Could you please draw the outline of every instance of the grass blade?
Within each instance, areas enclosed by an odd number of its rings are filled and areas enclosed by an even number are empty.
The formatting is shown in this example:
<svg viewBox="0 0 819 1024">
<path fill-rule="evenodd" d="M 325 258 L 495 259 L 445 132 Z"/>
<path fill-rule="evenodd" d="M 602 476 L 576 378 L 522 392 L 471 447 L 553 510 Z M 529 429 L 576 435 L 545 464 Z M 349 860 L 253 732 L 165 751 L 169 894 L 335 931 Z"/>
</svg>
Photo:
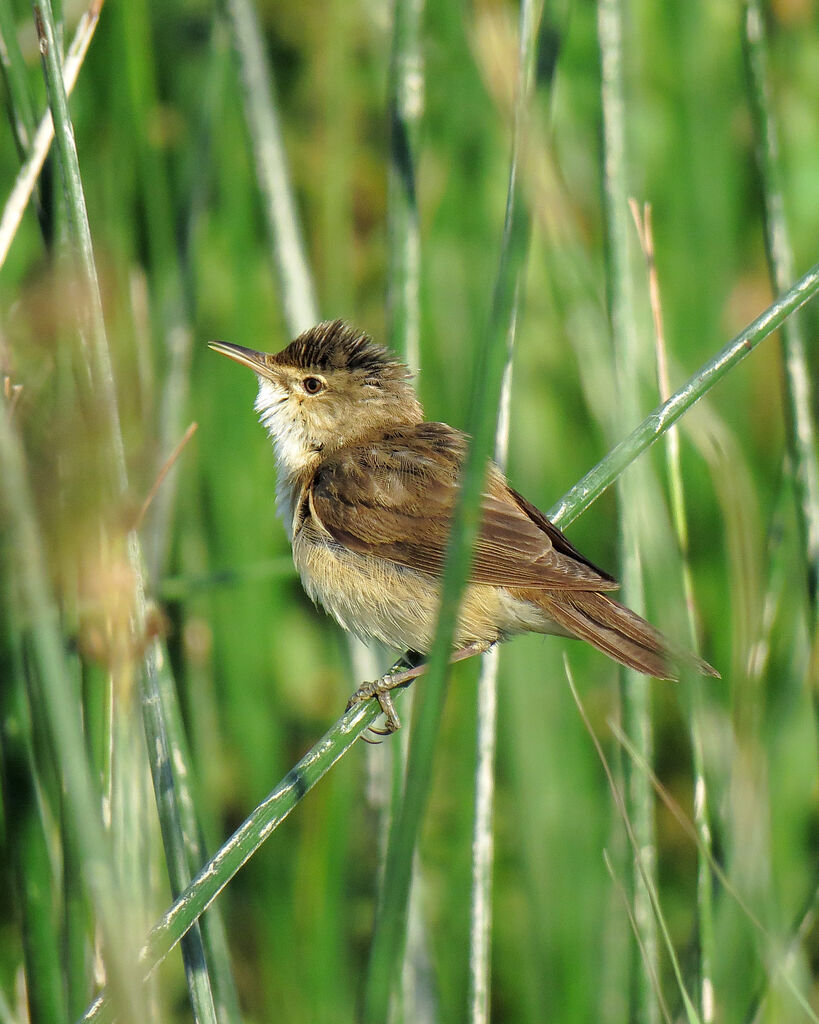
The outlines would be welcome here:
<svg viewBox="0 0 819 1024">
<path fill-rule="evenodd" d="M 59 952 L 60 936 L 51 901 L 54 887 L 47 835 L 38 788 L 42 784 L 34 757 L 30 711 L 27 700 L 23 663 L 23 635 L 15 611 L 13 579 L 7 550 L 0 550 L 0 560 L 8 585 L 5 602 L 0 607 L 0 676 L 4 680 L 0 692 L 0 771 L 6 832 L 21 924 L 28 1013 L 32 1021 L 68 1022 Z"/>
<path fill-rule="evenodd" d="M 105 330 L 101 298 L 72 122 L 70 117 L 57 37 L 50 0 L 34 0 L 34 14 L 52 118 L 54 123 L 55 141 L 66 198 L 70 234 L 78 259 L 84 290 L 82 313 L 85 317 L 90 340 L 85 339 L 89 371 L 109 425 L 113 456 L 111 460 L 112 484 L 119 494 L 127 487 L 124 449 L 119 421 L 115 384 Z"/>
<path fill-rule="evenodd" d="M 424 94 L 424 73 L 420 37 L 424 6 L 423 0 L 395 0 L 393 7 L 387 110 L 389 129 L 389 146 L 387 180 L 387 343 L 417 374 L 421 369 L 420 342 L 420 232 L 416 188 L 416 169 L 418 126 L 423 112 Z M 420 1022 L 436 1020 L 437 1009 L 431 988 L 428 944 L 422 900 L 424 868 L 417 856 L 412 866 L 408 910 L 407 942 L 401 973 L 400 998 L 403 1017 Z M 386 771 L 381 773 L 384 783 L 390 785 L 380 801 L 382 812 L 379 819 L 380 866 L 383 872 L 391 821 L 398 805 L 405 782 L 408 750 L 406 736 L 397 744 L 390 744 L 386 754 L 392 760 L 391 785 Z M 381 755 L 379 748 L 373 747 L 370 757 L 372 762 Z"/>
<path fill-rule="evenodd" d="M 23 161 L 28 153 L 35 126 L 33 101 L 28 80 L 26 66 L 20 48 L 11 4 L 0 4 L 0 66 L 7 91 L 7 99 L 11 124 L 19 156 Z"/>
<path fill-rule="evenodd" d="M 469 424 L 472 440 L 464 467 L 442 581 L 441 608 L 426 679 L 412 730 L 404 797 L 391 828 L 382 891 L 370 953 L 364 999 L 364 1020 L 373 1022 L 387 1019 L 391 992 L 405 937 L 407 900 L 415 844 L 430 785 L 433 752 L 443 707 L 444 685 L 455 628 L 460 594 L 467 578 L 472 547 L 477 536 L 480 500 L 486 463 L 493 442 L 506 356 L 506 337 L 528 249 L 530 219 L 518 190 L 518 162 L 533 76 L 539 14 L 534 3 L 522 4 L 518 98 L 504 233 L 500 261 L 489 322 L 478 359 Z"/>
</svg>

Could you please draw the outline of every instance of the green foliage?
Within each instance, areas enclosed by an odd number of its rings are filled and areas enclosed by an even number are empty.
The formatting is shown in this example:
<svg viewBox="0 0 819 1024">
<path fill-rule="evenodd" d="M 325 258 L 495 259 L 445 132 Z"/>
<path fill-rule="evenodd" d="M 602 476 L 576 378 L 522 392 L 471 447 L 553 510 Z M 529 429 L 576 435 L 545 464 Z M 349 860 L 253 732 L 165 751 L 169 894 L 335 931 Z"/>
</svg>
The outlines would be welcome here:
<svg viewBox="0 0 819 1024">
<path fill-rule="evenodd" d="M 71 252 L 78 195 L 67 208 L 55 149 L 1 271 L 0 383 L 6 390 L 0 485 L 0 652 L 3 772 L 0 1019 L 22 1021 L 22 969 L 33 1019 L 77 1019 L 96 992 L 92 952 L 101 941 L 120 1008 L 133 998 L 133 951 L 199 867 L 333 724 L 359 679 L 338 629 L 302 595 L 275 506 L 275 465 L 252 409 L 253 378 L 206 349 L 213 337 L 275 352 L 290 340 L 229 30 L 211 4 L 108 0 L 70 103 L 129 482 L 123 493 L 111 484 L 117 451 L 94 321 L 84 320 Z M 679 422 L 688 550 L 702 649 L 723 680 L 648 683 L 655 773 L 691 820 L 699 749 L 714 844 L 712 993 L 717 1020 L 803 1020 L 816 1005 L 817 938 L 805 913 L 818 891 L 814 615 L 805 572 L 809 513 L 785 455 L 794 399 L 786 396 L 779 340 L 770 337 Z M 819 26 L 808 4 L 778 2 L 767 14 L 767 99 L 744 78 L 741 13 L 733 6 L 636 3 L 629 6 L 624 45 L 627 188 L 651 205 L 672 391 L 770 304 L 764 218 L 771 202 L 770 153 L 759 172 L 753 151 L 760 110 L 779 127 L 781 190 L 796 276 L 817 261 L 819 142 L 814 128 Z M 636 1011 L 634 942 L 619 885 L 632 900 L 633 854 L 597 754 L 566 684 L 563 654 L 620 786 L 630 760 L 608 723 L 620 719 L 617 667 L 569 640 L 525 636 L 501 651 L 492 953 L 492 1020 L 626 1021 Z M 599 47 L 593 5 L 546 4 L 530 133 L 519 181 L 533 229 L 514 360 L 509 472 L 513 485 L 546 510 L 621 437 L 607 306 Z M 274 833 L 223 891 L 201 933 L 217 1020 L 352 1021 L 364 989 L 382 859 L 385 786 L 375 770 L 401 747 L 396 737 L 374 752 L 357 742 Z M 516 5 L 428 3 L 420 29 L 425 109 L 412 130 L 420 239 L 420 390 L 429 417 L 465 427 L 501 249 L 518 59 Z M 322 5 L 257 3 L 289 169 L 322 317 L 344 316 L 382 339 L 399 328 L 387 317 L 390 25 L 383 6 L 334 0 Z M 421 1021 L 425 982 L 440 1022 L 467 1018 L 470 863 L 474 774 L 475 666 L 451 672 L 416 865 L 414 991 L 403 990 L 404 1020 Z M 655 798 L 657 896 L 687 991 L 703 1013 L 698 845 L 664 802 Z M 618 495 L 638 510 L 647 616 L 680 641 L 687 637 L 681 561 L 667 501 L 666 463 L 659 447 L 644 456 L 655 482 Z M 47 100 L 29 9 L 0 0 L 11 124 L 0 148 L 0 180 L 12 183 L 21 163 L 17 147 Z M 641 417 L 659 404 L 646 274 L 634 233 L 631 274 L 637 330 L 636 395 Z M 571 539 L 597 563 L 617 571 L 618 516 L 609 492 L 570 527 Z M 190 1020 L 181 956 L 174 950 L 140 1000 L 140 1020 Z M 193 419 L 200 425 L 139 526 L 139 558 L 127 538 L 159 470 Z M 658 984 L 671 1015 L 685 1013 L 671 958 L 660 946 Z M 149 765 L 181 806 L 157 813 Z M 817 305 L 800 313 L 811 374 Z M 162 706 L 146 755 L 141 703 Z M 41 559 L 42 575 L 19 575 L 30 553 Z M 8 474 L 18 439 L 26 459 L 21 474 Z M 145 561 L 148 607 L 133 597 Z M 177 846 L 171 881 L 162 839 Z M 74 33 L 74 7 L 66 5 L 65 45 Z"/>
</svg>

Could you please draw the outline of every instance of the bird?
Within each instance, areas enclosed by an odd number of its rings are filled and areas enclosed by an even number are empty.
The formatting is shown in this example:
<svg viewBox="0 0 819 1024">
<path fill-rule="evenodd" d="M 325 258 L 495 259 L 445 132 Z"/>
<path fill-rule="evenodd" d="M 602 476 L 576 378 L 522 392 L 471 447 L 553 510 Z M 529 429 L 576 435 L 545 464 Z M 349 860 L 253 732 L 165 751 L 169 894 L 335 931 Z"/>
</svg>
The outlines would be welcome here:
<svg viewBox="0 0 819 1024">
<path fill-rule="evenodd" d="M 407 366 L 388 349 L 346 322 L 338 319 L 312 326 L 275 355 L 223 341 L 209 341 L 210 348 L 253 370 L 259 382 L 255 409 L 272 442 L 277 466 L 277 504 L 305 592 L 346 630 L 367 641 L 375 639 L 406 654 L 380 679 L 360 685 L 347 707 L 375 697 L 385 715 L 385 734 L 401 727 L 390 693 L 421 674 L 435 634 L 448 537 L 469 437 L 446 423 L 426 421 Z M 522 633 L 533 632 L 580 638 L 626 667 L 656 678 L 675 679 L 682 662 L 709 676 L 720 674 L 701 658 L 672 644 L 660 631 L 613 597 L 618 581 L 578 551 L 547 517 L 509 484 L 500 468 L 489 460 L 482 494 L 480 526 L 468 581 L 459 607 L 452 660 L 467 658 Z"/>
</svg>

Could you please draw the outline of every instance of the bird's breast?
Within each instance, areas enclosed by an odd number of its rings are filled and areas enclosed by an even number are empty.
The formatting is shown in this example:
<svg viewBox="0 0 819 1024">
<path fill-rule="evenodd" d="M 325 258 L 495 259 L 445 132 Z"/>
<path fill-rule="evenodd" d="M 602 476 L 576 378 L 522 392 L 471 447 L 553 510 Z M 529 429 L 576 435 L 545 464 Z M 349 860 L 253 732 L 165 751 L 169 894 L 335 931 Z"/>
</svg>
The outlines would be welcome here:
<svg viewBox="0 0 819 1024">
<path fill-rule="evenodd" d="M 436 577 L 370 554 L 355 552 L 334 541 L 309 513 L 309 502 L 302 502 L 294 511 L 293 558 L 305 591 L 347 630 L 364 639 L 375 638 L 391 648 L 429 653 L 434 637 L 439 609 L 440 581 Z M 458 647 L 477 641 L 490 644 L 519 632 L 548 628 L 543 612 L 528 602 L 517 598 L 504 588 L 471 583 L 467 588 L 462 601 L 455 641 Z"/>
<path fill-rule="evenodd" d="M 299 522 L 298 507 L 294 516 L 293 557 L 304 587 L 309 596 L 335 618 L 342 627 L 365 639 L 374 638 L 393 648 L 427 651 L 437 612 L 438 589 L 434 579 L 374 556 L 352 551 L 333 541 L 307 515 Z"/>
</svg>

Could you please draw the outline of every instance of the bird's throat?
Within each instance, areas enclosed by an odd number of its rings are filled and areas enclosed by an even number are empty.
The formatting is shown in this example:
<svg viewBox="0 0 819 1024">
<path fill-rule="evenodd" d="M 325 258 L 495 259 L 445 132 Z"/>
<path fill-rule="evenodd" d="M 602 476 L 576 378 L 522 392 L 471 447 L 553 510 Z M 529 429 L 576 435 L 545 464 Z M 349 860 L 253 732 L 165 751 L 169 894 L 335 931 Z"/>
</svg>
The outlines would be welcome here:
<svg viewBox="0 0 819 1024">
<path fill-rule="evenodd" d="M 277 464 L 277 509 L 292 541 L 292 526 L 296 503 L 305 481 L 314 471 L 321 459 L 320 449 L 307 434 L 303 417 L 292 406 L 285 391 L 261 378 L 255 409 L 272 442 Z"/>
</svg>

